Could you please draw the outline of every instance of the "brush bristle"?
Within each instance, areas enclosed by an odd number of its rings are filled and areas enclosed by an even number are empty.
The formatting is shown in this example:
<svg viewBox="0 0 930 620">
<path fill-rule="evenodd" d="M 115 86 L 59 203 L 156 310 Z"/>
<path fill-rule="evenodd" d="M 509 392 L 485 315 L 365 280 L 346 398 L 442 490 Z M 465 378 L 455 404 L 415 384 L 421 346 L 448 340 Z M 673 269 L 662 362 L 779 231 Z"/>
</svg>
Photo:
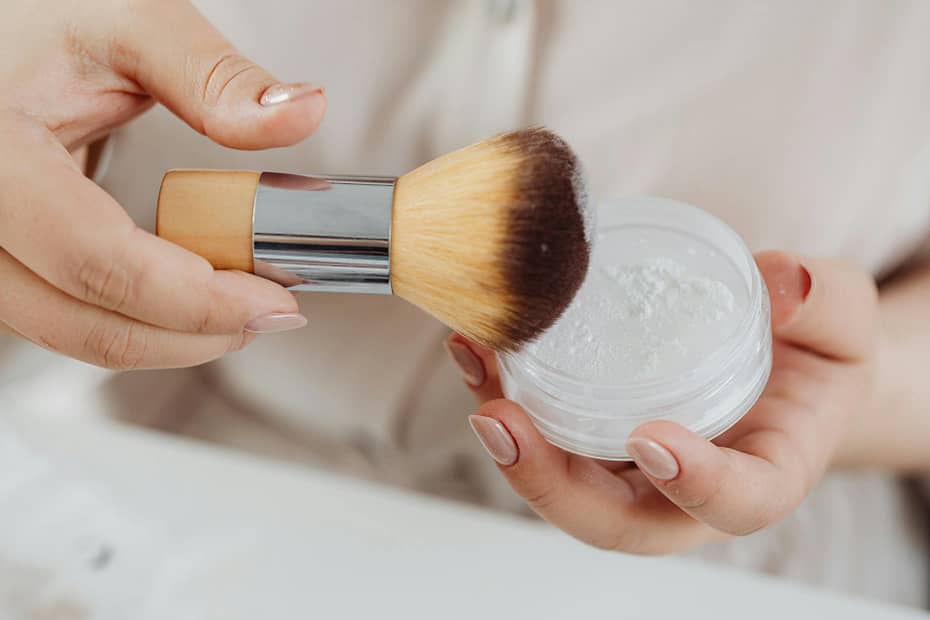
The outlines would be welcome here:
<svg viewBox="0 0 930 620">
<path fill-rule="evenodd" d="M 438 158 L 400 178 L 395 191 L 391 251 L 391 275 L 394 292 L 421 307 L 468 338 L 497 350 L 510 351 L 533 339 L 554 323 L 573 299 L 586 274 L 590 251 L 586 225 L 586 198 L 576 157 L 561 138 L 541 127 L 504 134 Z"/>
</svg>

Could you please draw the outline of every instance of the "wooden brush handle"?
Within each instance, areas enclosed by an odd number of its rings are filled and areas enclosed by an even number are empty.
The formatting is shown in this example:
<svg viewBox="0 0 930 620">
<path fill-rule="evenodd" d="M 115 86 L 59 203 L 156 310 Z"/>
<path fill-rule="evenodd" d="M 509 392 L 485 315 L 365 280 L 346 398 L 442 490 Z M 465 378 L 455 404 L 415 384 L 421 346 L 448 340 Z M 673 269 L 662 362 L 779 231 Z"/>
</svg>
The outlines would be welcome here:
<svg viewBox="0 0 930 620">
<path fill-rule="evenodd" d="M 217 269 L 231 269 L 253 272 L 252 224 L 255 196 L 261 173 L 249 171 L 173 170 L 164 175 L 158 198 L 156 221 L 156 234 L 205 258 Z"/>
<path fill-rule="evenodd" d="M 175 170 L 165 174 L 159 195 L 156 232 L 161 237 L 204 257 L 217 269 L 233 269 L 249 272 L 294 289 L 327 292 L 391 294 L 390 277 L 390 247 L 395 179 L 379 177 L 311 176 L 269 172 Z"/>
</svg>

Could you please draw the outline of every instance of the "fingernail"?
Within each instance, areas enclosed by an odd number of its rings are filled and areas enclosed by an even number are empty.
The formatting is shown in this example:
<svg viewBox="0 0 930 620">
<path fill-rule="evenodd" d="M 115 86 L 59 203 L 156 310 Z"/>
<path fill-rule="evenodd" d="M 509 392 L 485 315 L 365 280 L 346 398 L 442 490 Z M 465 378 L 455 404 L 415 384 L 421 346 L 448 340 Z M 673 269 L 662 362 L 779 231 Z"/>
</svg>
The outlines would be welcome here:
<svg viewBox="0 0 930 620">
<path fill-rule="evenodd" d="M 779 294 L 785 303 L 779 304 L 787 307 L 787 311 L 780 311 L 777 307 L 773 312 L 773 324 L 783 327 L 792 323 L 797 316 L 802 312 L 802 308 L 812 289 L 812 278 L 809 271 L 798 260 L 797 267 L 789 276 L 787 282 L 780 284 Z"/>
<path fill-rule="evenodd" d="M 478 415 L 470 415 L 469 423 L 483 447 L 494 460 L 501 465 L 506 466 L 514 465 L 518 458 L 518 448 L 512 437 L 505 427 L 498 421 L 489 417 Z"/>
<path fill-rule="evenodd" d="M 269 334 L 297 329 L 301 328 L 307 325 L 307 318 L 300 314 L 275 313 L 262 316 L 252 319 L 245 326 L 245 331 L 256 334 Z"/>
<path fill-rule="evenodd" d="M 811 273 L 802 262 L 799 256 L 782 252 L 764 253 L 760 258 L 766 285 L 771 301 L 771 316 L 773 328 L 779 329 L 791 324 L 800 313 L 813 288 L 814 284 Z"/>
<path fill-rule="evenodd" d="M 810 273 L 804 265 L 799 263 L 801 295 L 802 301 L 805 301 L 808 297 L 813 285 L 813 281 Z"/>
<path fill-rule="evenodd" d="M 666 448 L 652 440 L 638 437 L 630 439 L 627 443 L 627 451 L 642 471 L 654 478 L 661 480 L 671 480 L 678 476 L 680 470 L 677 460 Z"/>
<path fill-rule="evenodd" d="M 473 387 L 479 387 L 486 381 L 486 372 L 483 364 L 480 358 L 466 345 L 462 343 L 454 341 L 446 341 L 446 348 L 452 358 L 461 370 L 464 379 L 466 383 Z"/>
<path fill-rule="evenodd" d="M 315 94 L 324 92 L 320 85 L 312 83 L 293 83 L 291 84 L 277 84 L 270 87 L 263 93 L 260 99 L 260 104 L 264 106 L 272 106 L 300 99 Z"/>
</svg>

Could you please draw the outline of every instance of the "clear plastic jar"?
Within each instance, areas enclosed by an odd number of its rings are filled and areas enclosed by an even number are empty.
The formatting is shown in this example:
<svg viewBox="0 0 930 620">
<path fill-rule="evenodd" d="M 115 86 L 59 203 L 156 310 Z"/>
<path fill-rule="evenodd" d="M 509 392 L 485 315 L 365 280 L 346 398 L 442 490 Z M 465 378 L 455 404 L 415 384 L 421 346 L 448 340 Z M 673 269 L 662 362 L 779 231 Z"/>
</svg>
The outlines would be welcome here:
<svg viewBox="0 0 930 620">
<path fill-rule="evenodd" d="M 552 443 L 577 454 L 609 460 L 629 460 L 625 447 L 629 434 L 644 422 L 661 419 L 674 421 L 705 437 L 714 438 L 736 423 L 753 406 L 767 383 L 771 368 L 770 299 L 753 257 L 740 237 L 720 220 L 695 207 L 660 198 L 636 198 L 602 205 L 598 213 L 599 229 L 591 267 L 632 263 L 649 258 L 673 259 L 687 266 L 690 271 L 724 283 L 740 300 L 726 335 L 706 344 L 700 354 L 662 365 L 665 370 L 649 377 L 619 376 L 607 382 L 595 383 L 578 378 L 539 359 L 532 346 L 511 354 L 497 355 L 504 394 L 525 408 L 539 430 Z"/>
</svg>

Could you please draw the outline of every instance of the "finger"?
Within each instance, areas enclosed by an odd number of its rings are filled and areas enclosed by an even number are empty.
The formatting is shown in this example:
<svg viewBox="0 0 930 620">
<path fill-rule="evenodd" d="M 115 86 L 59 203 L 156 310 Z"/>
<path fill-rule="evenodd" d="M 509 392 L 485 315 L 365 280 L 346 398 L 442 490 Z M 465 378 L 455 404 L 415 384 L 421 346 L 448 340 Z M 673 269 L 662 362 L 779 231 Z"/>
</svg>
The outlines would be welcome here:
<svg viewBox="0 0 930 620">
<path fill-rule="evenodd" d="M 832 358 L 856 361 L 868 356 L 875 344 L 875 323 L 877 308 L 877 290 L 874 280 L 863 271 L 840 261 L 807 257 L 801 258 L 782 252 L 762 252 L 756 255 L 756 260 L 768 288 L 772 303 L 773 325 L 776 337 Z"/>
<path fill-rule="evenodd" d="M 479 404 L 498 398 L 503 396 L 494 352 L 468 340 L 459 334 L 453 333 L 446 341 L 445 346 L 451 358 L 459 368 L 466 386 L 474 393 Z"/>
<path fill-rule="evenodd" d="M 266 315 L 297 313 L 297 302 L 291 293 L 272 282 L 240 273 L 215 271 L 204 259 L 139 229 L 115 200 L 82 175 L 64 149 L 52 143 L 40 127 L 22 122 L 10 134 L 17 156 L 0 159 L 0 245 L 37 275 L 77 299 L 155 325 L 180 332 L 238 334 L 249 321 Z"/>
<path fill-rule="evenodd" d="M 487 402 L 469 422 L 513 489 L 542 517 L 578 539 L 598 547 L 637 553 L 661 553 L 688 549 L 703 541 L 708 531 L 652 491 L 652 497 L 640 497 L 638 487 L 621 476 L 616 476 L 594 460 L 566 453 L 545 440 L 517 404 L 503 399 Z"/>
<path fill-rule="evenodd" d="M 803 499 L 812 478 L 791 442 L 775 431 L 767 438 L 755 432 L 750 439 L 755 445 L 734 445 L 733 449 L 717 447 L 709 441 L 672 422 L 657 421 L 642 425 L 631 434 L 627 447 L 640 470 L 646 475 L 659 491 L 686 513 L 715 529 L 732 535 L 745 535 L 772 524 L 784 516 Z M 749 453 L 757 449 L 759 440 L 765 440 L 765 458 Z"/>
<path fill-rule="evenodd" d="M 184 367 L 200 364 L 241 348 L 251 340 L 252 336 L 242 333 L 231 335 L 192 335 L 152 326 L 74 299 L 42 280 L 4 251 L 0 250 L 0 280 L 5 284 L 0 299 L 0 324 L 6 324 L 17 333 L 46 348 L 95 365 L 117 370 Z"/>
<path fill-rule="evenodd" d="M 159 0 L 137 3 L 113 36 L 121 52 L 115 59 L 117 67 L 194 128 L 220 144 L 239 149 L 260 149 L 294 144 L 310 135 L 320 124 L 326 105 L 322 89 L 311 84 L 284 85 L 266 71 L 241 54 L 186 0 Z"/>
</svg>

